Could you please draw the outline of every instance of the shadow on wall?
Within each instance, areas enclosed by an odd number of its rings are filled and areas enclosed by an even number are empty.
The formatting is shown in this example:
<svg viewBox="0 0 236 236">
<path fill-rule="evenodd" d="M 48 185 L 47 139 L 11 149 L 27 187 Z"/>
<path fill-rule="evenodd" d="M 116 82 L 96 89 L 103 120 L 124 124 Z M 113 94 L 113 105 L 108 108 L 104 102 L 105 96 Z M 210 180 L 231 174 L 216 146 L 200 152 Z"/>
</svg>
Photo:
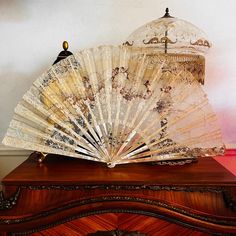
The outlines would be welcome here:
<svg viewBox="0 0 236 236">
<path fill-rule="evenodd" d="M 26 20 L 29 16 L 27 9 L 27 1 L 11 0 L 12 1 L 6 0 L 1 0 L 0 3 L 0 22 L 17 22 Z"/>
<path fill-rule="evenodd" d="M 44 72 L 48 66 L 49 65 L 44 65 L 46 66 L 41 66 L 41 68 L 34 72 L 29 74 L 21 73 L 16 71 L 15 72 L 13 68 L 2 69 L 0 73 L 0 82 L 1 80 L 0 89 L 1 98 L 0 103 L 0 142 L 1 142 L 9 125 L 10 120 L 11 120 L 13 115 L 14 109 L 17 104 L 21 99 L 25 92 L 29 89 L 31 85 L 36 79 L 36 78 Z"/>
</svg>

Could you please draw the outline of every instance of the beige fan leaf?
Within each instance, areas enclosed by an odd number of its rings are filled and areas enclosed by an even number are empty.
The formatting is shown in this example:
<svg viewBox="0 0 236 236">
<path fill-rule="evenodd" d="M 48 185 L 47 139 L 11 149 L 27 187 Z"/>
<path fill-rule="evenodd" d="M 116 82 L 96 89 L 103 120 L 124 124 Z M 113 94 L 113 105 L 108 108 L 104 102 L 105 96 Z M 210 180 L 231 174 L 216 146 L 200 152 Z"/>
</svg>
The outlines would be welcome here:
<svg viewBox="0 0 236 236">
<path fill-rule="evenodd" d="M 167 69 L 170 58 L 165 55 L 158 55 L 159 62 L 153 67 L 151 58 L 142 49 L 122 46 L 101 46 L 96 48 L 81 51 L 61 61 L 53 66 L 37 79 L 23 97 L 15 109 L 15 113 L 3 142 L 7 145 L 48 153 L 52 153 L 107 163 L 108 166 L 113 167 L 117 164 L 182 159 L 221 154 L 223 150 L 220 130 L 217 124 L 216 116 L 213 112 L 206 95 L 196 80 L 187 72 Z"/>
</svg>

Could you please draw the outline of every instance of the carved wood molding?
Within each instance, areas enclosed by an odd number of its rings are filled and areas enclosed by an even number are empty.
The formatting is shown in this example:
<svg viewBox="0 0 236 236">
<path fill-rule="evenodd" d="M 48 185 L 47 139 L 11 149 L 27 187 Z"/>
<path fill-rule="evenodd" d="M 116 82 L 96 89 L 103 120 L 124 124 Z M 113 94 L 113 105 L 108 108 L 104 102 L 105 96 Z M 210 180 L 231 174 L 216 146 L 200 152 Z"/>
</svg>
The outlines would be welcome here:
<svg viewBox="0 0 236 236">
<path fill-rule="evenodd" d="M 226 220 L 222 219 L 214 218 L 210 216 L 202 215 L 197 214 L 183 208 L 180 208 L 170 204 L 161 200 L 154 200 L 137 197 L 125 196 L 103 196 L 99 197 L 81 200 L 75 201 L 65 205 L 59 206 L 53 209 L 39 213 L 35 215 L 19 218 L 9 219 L 0 218 L 0 224 L 4 224 L 8 225 L 22 223 L 27 222 L 46 217 L 50 215 L 65 211 L 65 210 L 81 206 L 86 205 L 97 203 L 114 202 L 127 202 L 140 203 L 153 206 L 155 207 L 159 207 L 170 210 L 170 211 L 179 213 L 184 216 L 186 216 L 203 221 L 223 225 L 236 225 L 235 221 Z M 114 212 L 113 209 L 109 209 L 108 212 Z M 19 193 L 17 195 L 18 197 L 21 190 L 18 190 Z M 87 214 L 92 214 L 91 212 Z M 77 217 L 81 217 L 80 215 Z M 120 209 L 123 210 L 125 209 Z"/>
<path fill-rule="evenodd" d="M 222 198 L 227 206 L 234 210 L 236 209 L 236 204 L 234 199 L 233 192 L 228 191 L 225 187 L 184 186 L 152 185 L 75 185 L 71 186 L 63 185 L 38 185 L 36 186 L 20 186 L 17 190 L 15 194 L 8 199 L 5 199 L 2 192 L 0 194 L 0 210 L 8 210 L 14 207 L 19 199 L 21 193 L 24 189 L 31 190 L 65 190 L 69 191 L 101 189 L 102 190 L 117 190 L 117 194 L 110 196 L 105 196 L 95 197 L 91 199 L 86 199 L 74 201 L 68 204 L 62 205 L 50 210 L 44 211 L 37 214 L 25 217 L 17 217 L 13 219 L 6 217 L 0 217 L 0 226 L 23 225 L 29 222 L 35 223 L 34 222 L 56 214 L 62 214 L 61 220 L 57 220 L 57 222 L 47 223 L 44 225 L 36 227 L 20 233 L 17 235 L 24 235 L 36 232 L 79 218 L 97 214 L 110 213 L 125 213 L 140 214 L 161 219 L 181 225 L 185 227 L 191 228 L 211 233 L 216 233 L 205 225 L 214 224 L 223 228 L 236 226 L 235 218 L 231 220 L 203 214 L 197 214 L 187 208 L 182 208 L 161 200 L 155 200 L 139 197 L 131 197 L 127 191 L 127 196 L 117 196 L 120 190 L 133 191 L 138 190 L 167 191 L 196 192 L 200 192 L 204 193 L 208 192 L 213 193 L 222 194 Z M 85 205 L 91 205 L 91 210 L 84 212 L 79 212 L 75 215 L 71 215 L 63 216 L 62 212 Z M 120 207 L 120 203 L 135 203 L 131 209 Z M 106 207 L 106 203 L 114 203 L 115 207 Z M 195 225 L 194 220 L 203 222 L 199 225 Z M 162 214 L 166 209 L 169 211 L 168 215 Z M 176 213 L 180 215 L 176 217 L 171 216 Z M 144 204 L 142 209 L 139 208 L 140 204 Z M 103 206 L 98 209 L 96 207 L 101 204 Z M 148 210 L 142 210 L 151 205 Z M 184 221 L 188 218 L 188 223 Z"/>
<path fill-rule="evenodd" d="M 24 189 L 37 190 L 50 190 L 54 189 L 59 190 L 66 190 L 70 191 L 77 190 L 89 190 L 93 189 L 110 190 L 125 190 L 129 191 L 138 190 L 147 190 L 160 191 L 164 190 L 169 191 L 174 191 L 195 192 L 206 192 L 221 193 L 225 191 L 225 187 L 214 187 L 194 186 L 180 186 L 160 185 L 38 185 L 34 186 L 30 185 L 32 186 L 21 186 L 20 188 Z"/>
<path fill-rule="evenodd" d="M 62 224 L 79 218 L 86 217 L 93 215 L 108 213 L 123 213 L 134 214 L 143 215 L 151 217 L 157 218 L 173 223 L 181 225 L 181 226 L 204 232 L 209 233 L 216 235 L 226 235 L 224 234 L 216 231 L 205 227 L 201 227 L 200 225 L 191 224 L 190 222 L 186 222 L 182 221 L 179 219 L 152 212 L 150 212 L 142 210 L 122 209 L 106 209 L 102 210 L 95 210 L 88 212 L 75 215 L 69 217 L 65 217 L 64 219 L 51 223 L 37 227 L 27 230 L 10 234 L 11 235 L 17 236 L 22 235 L 26 235 L 41 231 L 57 226 Z M 229 235 L 231 234 L 226 234 Z"/>
<path fill-rule="evenodd" d="M 8 199 L 5 199 L 4 196 L 3 191 L 0 191 L 0 210 L 5 210 L 13 208 L 16 204 L 19 197 L 22 189 L 37 190 L 53 190 L 51 189 L 72 191 L 77 190 L 89 190 L 93 189 L 112 190 L 125 190 L 129 191 L 140 190 L 167 191 L 172 191 L 195 192 L 202 192 L 221 193 L 226 206 L 230 208 L 231 210 L 236 211 L 236 205 L 235 196 L 232 196 L 230 192 L 224 187 L 214 187 L 192 186 L 179 186 L 159 185 L 39 185 L 35 186 L 20 186 L 17 190 L 15 194 Z"/>
<path fill-rule="evenodd" d="M 17 203 L 17 201 L 20 195 L 21 190 L 19 187 L 15 194 L 8 199 L 5 199 L 4 196 L 3 191 L 0 191 L 0 210 L 7 210 L 13 208 L 13 205 L 14 207 Z"/>
</svg>

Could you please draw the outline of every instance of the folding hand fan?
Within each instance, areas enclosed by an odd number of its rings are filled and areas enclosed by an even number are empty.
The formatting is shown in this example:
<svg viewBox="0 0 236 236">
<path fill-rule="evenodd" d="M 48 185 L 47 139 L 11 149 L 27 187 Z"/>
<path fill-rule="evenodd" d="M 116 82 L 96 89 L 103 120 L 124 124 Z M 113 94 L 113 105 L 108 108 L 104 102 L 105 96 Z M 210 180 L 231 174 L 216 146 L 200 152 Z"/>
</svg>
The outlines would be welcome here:
<svg viewBox="0 0 236 236">
<path fill-rule="evenodd" d="M 84 50 L 59 62 L 47 70 L 42 76 L 37 79 L 23 97 L 15 109 L 15 113 L 3 142 L 7 145 L 48 153 L 58 154 L 107 163 L 110 168 L 118 164 L 170 160 L 192 158 L 211 155 L 222 154 L 224 148 L 221 139 L 221 134 L 216 121 L 216 116 L 208 102 L 206 95 L 196 80 L 192 78 L 190 74 L 173 70 L 169 71 L 165 64 L 168 60 L 168 55 L 159 55 L 159 63 L 155 63 L 155 67 L 151 66 L 150 58 L 140 48 L 121 46 L 100 46 L 100 47 Z"/>
</svg>

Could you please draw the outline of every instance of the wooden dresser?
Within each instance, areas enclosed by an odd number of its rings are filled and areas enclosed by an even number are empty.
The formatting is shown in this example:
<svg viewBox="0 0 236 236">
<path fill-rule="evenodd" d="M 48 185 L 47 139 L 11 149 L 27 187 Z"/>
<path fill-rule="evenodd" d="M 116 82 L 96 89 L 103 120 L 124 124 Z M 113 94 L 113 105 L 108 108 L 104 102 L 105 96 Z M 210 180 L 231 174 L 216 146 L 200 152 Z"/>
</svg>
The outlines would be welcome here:
<svg viewBox="0 0 236 236">
<path fill-rule="evenodd" d="M 236 177 L 212 158 L 201 158 L 197 163 L 187 164 L 183 166 L 165 166 L 146 164 L 121 165 L 109 170 L 104 164 L 53 155 L 49 155 L 43 163 L 39 164 L 35 153 L 2 180 L 3 190 L 0 196 L 0 235 L 68 235 L 95 236 L 124 235 L 128 236 L 183 235 L 236 235 Z"/>
</svg>

